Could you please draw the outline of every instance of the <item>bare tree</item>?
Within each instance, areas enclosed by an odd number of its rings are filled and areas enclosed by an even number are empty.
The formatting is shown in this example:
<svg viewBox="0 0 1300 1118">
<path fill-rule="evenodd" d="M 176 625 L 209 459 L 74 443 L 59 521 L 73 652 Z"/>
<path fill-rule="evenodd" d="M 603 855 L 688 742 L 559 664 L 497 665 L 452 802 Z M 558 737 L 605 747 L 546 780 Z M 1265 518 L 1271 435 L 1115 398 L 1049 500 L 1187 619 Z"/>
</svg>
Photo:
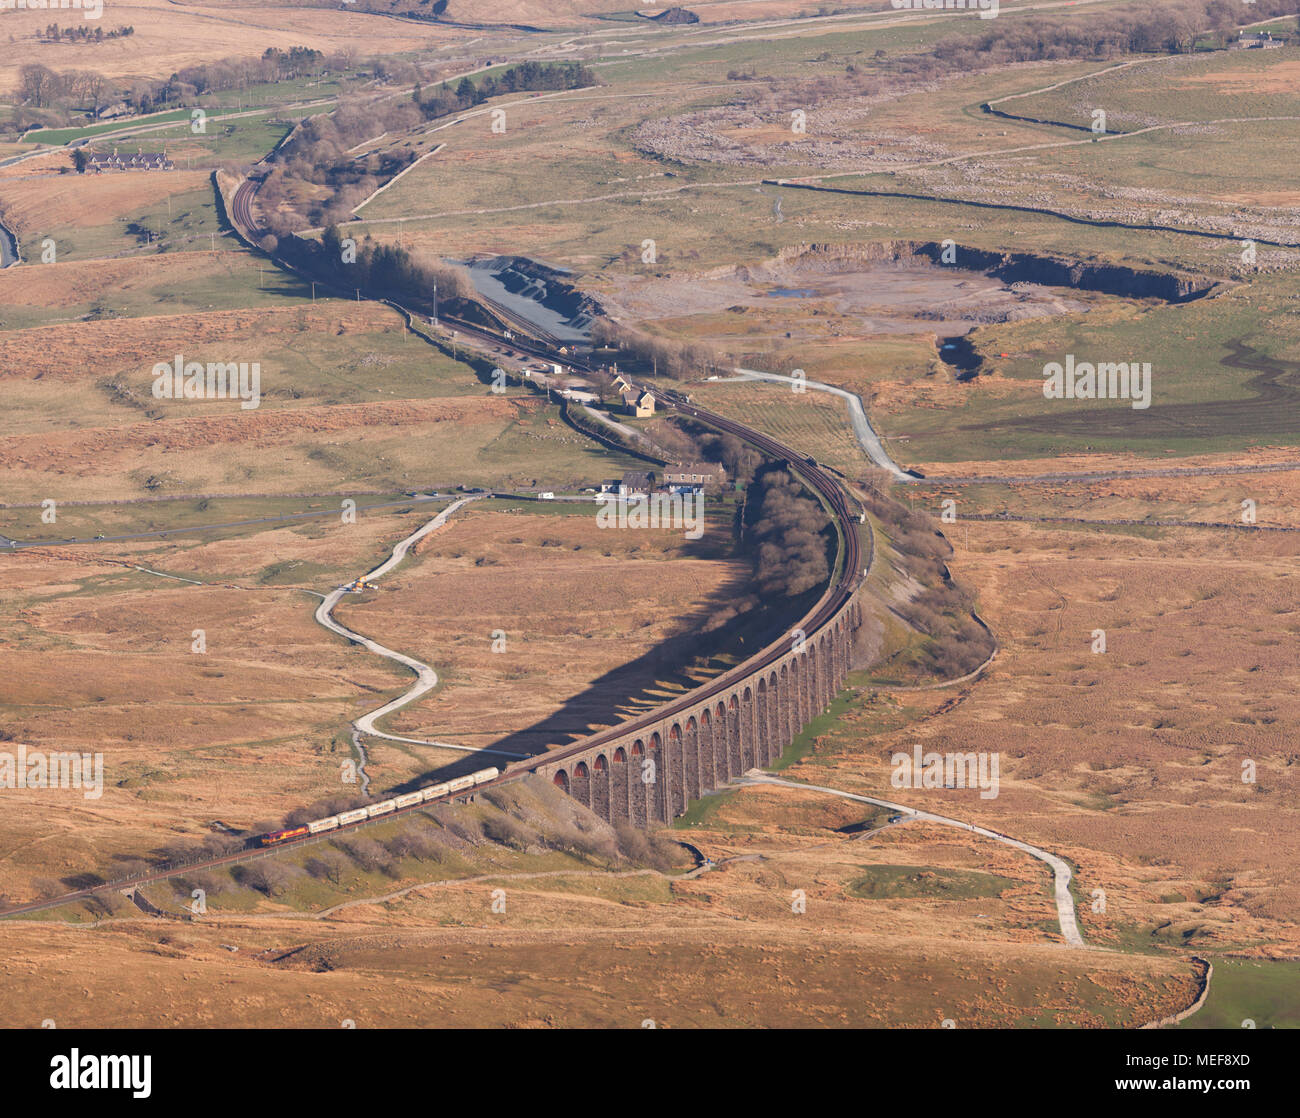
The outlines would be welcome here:
<svg viewBox="0 0 1300 1118">
<path fill-rule="evenodd" d="M 50 106 L 61 90 L 63 84 L 58 74 L 41 64 L 29 63 L 20 68 L 17 95 L 22 102 L 38 108 L 42 108 Z"/>
</svg>

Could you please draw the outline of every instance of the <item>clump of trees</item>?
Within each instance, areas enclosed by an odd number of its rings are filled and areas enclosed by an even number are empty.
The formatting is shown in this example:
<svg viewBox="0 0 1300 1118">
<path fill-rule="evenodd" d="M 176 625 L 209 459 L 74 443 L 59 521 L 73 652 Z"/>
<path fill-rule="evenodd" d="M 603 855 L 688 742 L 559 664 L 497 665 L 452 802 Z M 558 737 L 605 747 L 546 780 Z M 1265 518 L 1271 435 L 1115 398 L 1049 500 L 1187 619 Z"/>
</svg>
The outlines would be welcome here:
<svg viewBox="0 0 1300 1118">
<path fill-rule="evenodd" d="M 923 668 L 943 678 L 956 678 L 975 670 L 990 654 L 995 646 L 991 633 L 974 617 L 975 601 L 973 593 L 950 575 L 946 562 L 952 550 L 930 515 L 887 498 L 879 487 L 869 482 L 864 488 L 866 508 L 881 522 L 905 571 L 921 586 L 916 595 L 895 608 L 912 627 L 929 638 L 923 653 Z"/>
<path fill-rule="evenodd" d="M 243 839 L 237 836 L 212 834 L 199 841 L 181 840 L 166 844 L 159 848 L 156 865 L 164 865 L 181 863 L 217 856 L 240 849 L 243 845 Z M 250 830 L 249 834 L 264 833 Z M 262 830 L 274 829 L 272 825 Z"/>
<path fill-rule="evenodd" d="M 274 155 L 274 167 L 258 192 L 275 235 L 348 220 L 358 204 L 418 157 L 413 147 L 354 156 L 354 148 L 382 134 L 408 131 L 425 121 L 461 111 L 499 94 L 528 90 L 558 90 L 580 88 L 595 84 L 594 72 L 579 63 L 541 63 L 529 61 L 477 81 L 467 76 L 453 88 L 447 81 L 428 94 L 417 71 L 374 64 L 376 77 L 384 81 L 415 80 L 410 101 L 393 101 L 377 109 L 373 103 L 346 103 L 332 113 L 315 116 L 303 123 Z M 283 67 L 310 65 L 312 60 L 295 55 L 296 48 L 279 59 Z M 310 194 L 315 196 L 304 214 L 298 212 L 294 199 Z M 327 187 L 327 192 L 299 190 L 295 182 Z"/>
<path fill-rule="evenodd" d="M 52 42 L 62 41 L 73 42 L 97 42 L 130 36 L 134 34 L 133 26 L 124 25 L 112 30 L 105 32 L 102 27 L 96 26 L 93 31 L 83 24 L 60 28 L 56 22 L 37 32 L 37 38 Z"/>
<path fill-rule="evenodd" d="M 291 234 L 276 239 L 275 251 L 290 263 L 311 274 L 346 290 L 358 289 L 372 296 L 389 297 L 422 310 L 432 310 L 435 284 L 439 303 L 446 299 L 470 297 L 473 293 L 472 283 L 465 271 L 412 252 L 398 245 L 377 242 L 370 237 L 347 244 L 349 237 L 336 226 L 329 226 L 318 242 Z"/>
<path fill-rule="evenodd" d="M 269 898 L 280 897 L 304 877 L 303 870 L 289 862 L 269 859 L 233 867 L 230 875 L 239 885 L 256 890 Z"/>
<path fill-rule="evenodd" d="M 13 94 L 19 106 L 15 111 L 15 120 L 27 123 L 41 123 L 43 118 L 36 110 L 66 110 L 72 107 L 80 107 L 96 114 L 114 99 L 117 91 L 111 81 L 95 71 L 83 70 L 55 71 L 41 64 L 29 63 L 20 68 L 18 85 Z"/>
<path fill-rule="evenodd" d="M 773 464 L 761 470 L 749 487 L 745 511 L 746 535 L 756 554 L 756 576 L 762 595 L 793 597 L 812 589 L 828 579 L 830 572 L 828 556 L 830 520 L 818 502 L 807 494 L 800 482 L 786 468 Z"/>
<path fill-rule="evenodd" d="M 526 91 L 553 91 L 585 88 L 597 84 L 594 71 L 578 62 L 554 63 L 540 63 L 532 60 L 507 68 L 499 75 L 487 75 L 476 81 L 466 75 L 454 88 L 444 81 L 432 94 L 425 95 L 418 85 L 412 97 L 427 119 L 448 115 L 482 103 L 495 96 Z"/>
<path fill-rule="evenodd" d="M 648 832 L 622 823 L 615 828 L 615 838 L 619 851 L 628 861 L 667 873 L 682 863 L 683 855 L 681 847 L 664 833 L 657 831 Z"/>
<path fill-rule="evenodd" d="M 928 56 L 910 56 L 906 68 L 914 72 L 926 66 L 923 58 L 930 58 L 939 71 L 950 73 L 990 68 L 1015 62 L 1074 59 L 1107 59 L 1130 54 L 1190 53 L 1203 39 L 1210 45 L 1223 46 L 1239 25 L 1300 12 L 1298 0 L 1191 0 L 1174 3 L 1149 3 L 1112 9 L 1083 20 L 1069 16 L 1031 15 L 1013 20 L 999 20 L 979 35 L 953 35 L 939 41 Z"/>
<path fill-rule="evenodd" d="M 699 458 L 706 461 L 719 462 L 724 466 L 731 481 L 740 484 L 749 484 L 762 462 L 762 455 L 731 433 L 714 434 L 710 432 L 703 435 L 698 439 L 700 451 Z"/>
<path fill-rule="evenodd" d="M 353 155 L 354 148 L 383 134 L 404 131 L 421 123 L 422 117 L 418 105 L 402 101 L 389 102 L 383 109 L 349 100 L 332 113 L 314 116 L 302 123 L 275 153 L 273 166 L 258 195 L 270 218 L 270 226 L 276 234 L 350 220 L 355 206 L 416 159 L 413 148 L 390 149 L 382 152 Z M 304 213 L 298 213 L 290 201 L 307 193 L 316 196 Z M 329 188 L 325 193 L 301 189 L 300 182 Z"/>
<path fill-rule="evenodd" d="M 389 876 L 398 876 L 395 858 L 385 845 L 364 834 L 356 834 L 349 837 L 334 840 L 334 844 L 340 849 L 361 869 L 366 872 L 381 872 Z"/>
<path fill-rule="evenodd" d="M 312 117 L 297 128 L 276 153 L 274 165 L 258 193 L 272 231 L 278 234 L 350 220 L 355 206 L 417 158 L 413 149 L 394 150 L 353 157 L 350 149 L 382 133 L 418 124 L 419 118 L 414 106 L 398 104 L 377 115 L 352 104 L 331 114 Z M 301 214 L 285 203 L 306 192 L 294 183 L 306 183 L 329 188 Z"/>
<path fill-rule="evenodd" d="M 355 51 L 343 50 L 327 57 L 317 50 L 299 46 L 284 50 L 269 47 L 259 58 L 230 58 L 183 68 L 160 80 L 141 79 L 122 84 L 93 71 L 56 71 L 36 62 L 22 66 L 13 96 L 16 105 L 11 123 L 18 131 L 37 125 L 55 125 L 68 123 L 77 112 L 98 116 L 108 106 L 121 104 L 129 114 L 143 114 L 197 103 L 200 98 L 224 91 L 248 89 L 256 85 L 349 71 L 355 63 Z M 84 26 L 61 28 L 53 24 L 45 29 L 44 36 L 62 41 L 100 41 L 134 34 L 134 27 L 124 26 L 104 33 L 101 27 L 90 33 Z"/>
<path fill-rule="evenodd" d="M 712 347 L 696 343 L 678 342 L 653 336 L 635 328 L 623 325 L 606 318 L 600 318 L 593 324 L 591 335 L 594 346 L 617 349 L 620 362 L 638 367 L 653 375 L 679 380 L 688 377 L 715 375 L 726 371 L 730 366 L 724 355 Z"/>
</svg>

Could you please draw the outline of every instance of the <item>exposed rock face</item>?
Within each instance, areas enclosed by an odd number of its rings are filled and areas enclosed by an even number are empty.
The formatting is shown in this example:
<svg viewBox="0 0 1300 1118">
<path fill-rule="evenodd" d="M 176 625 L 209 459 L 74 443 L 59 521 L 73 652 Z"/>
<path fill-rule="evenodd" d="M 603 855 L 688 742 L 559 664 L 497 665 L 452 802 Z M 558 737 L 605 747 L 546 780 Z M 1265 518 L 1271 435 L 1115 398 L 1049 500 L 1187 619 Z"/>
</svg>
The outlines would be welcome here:
<svg viewBox="0 0 1300 1118">
<path fill-rule="evenodd" d="M 1019 252 L 1001 253 L 964 246 L 955 246 L 955 267 L 990 274 L 1009 284 L 1019 282 L 1094 291 L 1131 298 L 1156 298 L 1171 302 L 1183 302 L 1206 296 L 1218 286 L 1215 280 L 1185 273 L 1146 270 L 1120 265 L 1084 262 L 1050 255 Z M 944 245 L 936 242 L 889 241 L 851 245 L 839 244 L 805 244 L 782 249 L 777 258 L 781 263 L 797 264 L 801 271 L 843 270 L 846 262 L 894 262 L 923 257 L 936 265 L 943 262 Z"/>
<path fill-rule="evenodd" d="M 681 7 L 671 7 L 649 18 L 658 23 L 678 25 L 699 23 L 699 15 Z"/>
</svg>

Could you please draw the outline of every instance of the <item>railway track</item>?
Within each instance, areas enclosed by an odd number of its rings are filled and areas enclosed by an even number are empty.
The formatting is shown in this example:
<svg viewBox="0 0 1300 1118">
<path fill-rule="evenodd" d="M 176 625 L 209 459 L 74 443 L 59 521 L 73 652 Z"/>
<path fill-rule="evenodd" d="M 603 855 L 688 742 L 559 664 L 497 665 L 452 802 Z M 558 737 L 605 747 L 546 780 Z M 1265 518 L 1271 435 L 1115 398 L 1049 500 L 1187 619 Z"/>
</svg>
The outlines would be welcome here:
<svg viewBox="0 0 1300 1118">
<path fill-rule="evenodd" d="M 251 203 L 256 191 L 255 180 L 246 178 L 237 189 L 231 200 L 231 219 L 236 228 L 243 230 L 250 241 L 255 241 L 262 231 L 261 227 L 254 218 Z"/>
<path fill-rule="evenodd" d="M 846 492 L 825 468 L 772 437 L 693 404 L 679 392 L 638 384 L 650 390 L 668 407 L 743 440 L 773 460 L 783 461 L 821 498 L 832 514 L 841 543 L 834 580 L 808 615 L 797 626 L 811 640 L 847 603 L 861 583 L 861 543 Z M 476 793 L 519 778 L 542 765 L 584 752 L 609 740 L 657 724 L 679 712 L 732 687 L 739 681 L 758 674 L 786 654 L 789 645 L 783 638 L 715 679 L 647 713 L 569 745 L 508 766 L 500 775 L 472 790 Z M 0 910 L 0 916 L 14 916 L 57 907 L 106 893 L 125 891 L 190 872 L 227 866 L 357 829 L 375 820 L 364 820 L 323 833 L 287 840 L 265 850 L 252 847 L 207 859 L 161 867 L 144 874 Z M 522 354 L 589 372 L 592 364 L 575 354 L 561 354 L 542 343 L 506 339 L 463 320 L 443 318 L 459 331 L 490 344 L 500 351 Z M 251 202 L 257 188 L 252 180 L 245 180 L 231 198 L 231 218 L 245 238 L 254 244 L 259 230 L 252 216 Z M 385 819 L 425 809 L 430 804 L 420 803 L 380 816 Z M 465 795 L 464 791 L 449 794 L 429 803 L 450 802 Z M 392 304 L 414 320 L 414 311 Z"/>
<path fill-rule="evenodd" d="M 824 469 L 773 438 L 717 414 L 695 406 L 672 392 L 663 394 L 670 406 L 700 421 L 741 438 L 770 457 L 787 462 L 792 470 L 823 499 L 832 511 L 842 543 L 838 576 L 813 609 L 797 626 L 810 641 L 847 603 L 861 583 L 861 543 L 845 490 Z M 788 642 L 782 639 L 715 679 L 658 708 L 565 747 L 508 766 L 500 780 L 518 776 L 539 766 L 581 754 L 610 740 L 656 726 L 680 712 L 735 686 L 738 682 L 758 674 L 789 652 Z"/>
<path fill-rule="evenodd" d="M 691 403 L 689 398 L 674 390 L 632 382 L 635 388 L 649 390 L 668 407 L 743 440 L 770 458 L 784 462 L 829 506 L 842 542 L 838 576 L 814 608 L 798 625 L 810 640 L 850 599 L 861 581 L 862 545 L 846 492 L 828 469 L 766 434 Z M 647 713 L 569 745 L 508 766 L 497 782 L 514 778 L 543 764 L 577 755 L 614 738 L 654 726 L 681 711 L 730 688 L 743 679 L 761 672 L 788 652 L 786 641 L 778 641 L 729 671 L 685 695 Z M 509 341 L 481 327 L 445 316 L 443 322 L 454 322 L 458 330 L 493 345 L 496 349 L 564 364 L 579 371 L 592 371 L 591 363 L 576 355 L 561 355 L 544 347 L 513 339 Z"/>
<path fill-rule="evenodd" d="M 811 638 L 848 602 L 861 580 L 861 544 L 847 494 L 827 470 L 772 437 L 730 419 L 694 405 L 674 390 L 653 389 L 667 406 L 749 443 L 769 457 L 786 463 L 831 508 L 842 544 L 836 579 L 798 626 Z M 787 642 L 782 639 L 715 679 L 654 710 L 572 744 L 508 766 L 499 776 L 472 790 L 476 793 L 520 778 L 543 764 L 566 758 L 643 727 L 653 727 L 674 714 L 730 688 L 743 679 L 759 674 L 788 652 Z M 267 849 L 250 847 L 208 859 L 157 868 L 144 874 L 0 910 L 0 916 L 16 916 L 62 906 L 102 894 L 137 888 L 191 872 L 219 868 L 271 855 L 284 849 L 326 840 L 376 821 L 367 819 L 319 834 L 290 839 Z M 553 361 L 557 360 L 579 369 L 591 369 L 588 362 L 514 340 L 507 342 L 493 333 L 457 320 L 457 328 L 499 348 Z M 446 803 L 465 796 L 462 791 L 435 800 L 398 809 L 379 818 L 386 819 L 426 809 L 430 803 Z"/>
</svg>

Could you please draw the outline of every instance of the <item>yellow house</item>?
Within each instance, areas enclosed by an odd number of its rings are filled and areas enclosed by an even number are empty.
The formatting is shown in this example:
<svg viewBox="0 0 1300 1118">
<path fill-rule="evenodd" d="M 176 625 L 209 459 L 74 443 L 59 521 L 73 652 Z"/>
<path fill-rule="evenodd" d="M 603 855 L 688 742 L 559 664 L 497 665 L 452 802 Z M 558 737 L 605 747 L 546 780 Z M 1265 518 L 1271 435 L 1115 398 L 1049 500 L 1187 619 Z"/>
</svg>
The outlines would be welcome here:
<svg viewBox="0 0 1300 1118">
<path fill-rule="evenodd" d="M 622 395 L 623 404 L 628 414 L 640 418 L 652 417 L 655 413 L 655 397 L 648 391 L 638 394 L 634 391 L 624 391 Z"/>
</svg>

